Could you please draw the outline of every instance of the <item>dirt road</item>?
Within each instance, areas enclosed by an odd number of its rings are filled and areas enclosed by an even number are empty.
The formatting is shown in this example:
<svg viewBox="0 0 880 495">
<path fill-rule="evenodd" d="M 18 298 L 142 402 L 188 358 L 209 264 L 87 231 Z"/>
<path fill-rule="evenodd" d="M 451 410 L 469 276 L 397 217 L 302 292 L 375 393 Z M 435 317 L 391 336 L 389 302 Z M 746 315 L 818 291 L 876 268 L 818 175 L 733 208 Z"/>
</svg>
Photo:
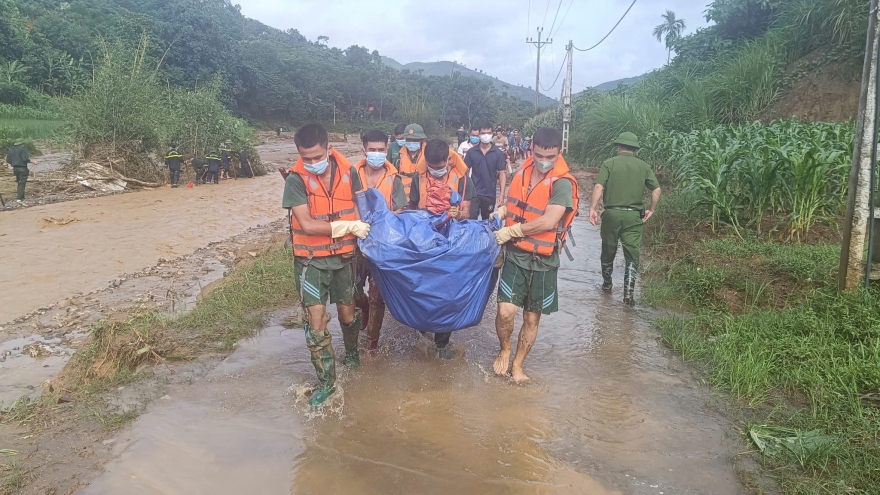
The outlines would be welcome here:
<svg viewBox="0 0 880 495">
<path fill-rule="evenodd" d="M 737 445 L 726 419 L 709 405 L 707 390 L 695 385 L 686 368 L 661 345 L 644 312 L 623 307 L 619 296 L 602 295 L 595 251 L 599 230 L 579 220 L 575 226 L 577 262 L 562 263 L 560 312 L 542 319 L 541 332 L 526 366 L 535 383 L 520 387 L 490 373 L 496 345 L 493 302 L 478 327 L 454 333 L 457 356 L 452 362 L 437 359 L 429 344 L 414 331 L 388 318 L 378 358 L 365 359 L 361 369 L 341 371 L 342 390 L 326 415 L 314 418 L 296 391 L 315 379 L 300 329 L 284 328 L 280 323 L 292 310 L 279 313 L 257 339 L 243 343 L 221 365 L 194 383 L 175 385 L 108 448 L 114 458 L 82 493 L 172 494 L 177 493 L 341 493 L 364 494 L 416 493 L 547 494 L 695 494 L 744 494 L 731 462 Z M 341 346 L 341 335 L 335 317 L 331 323 L 335 343 Z"/>
<path fill-rule="evenodd" d="M 282 181 L 273 167 L 265 177 L 223 181 L 218 185 L 205 185 L 192 188 L 165 188 L 149 191 L 64 202 L 0 213 L 0 284 L 0 324 L 79 292 L 86 292 L 108 285 L 118 274 L 130 273 L 155 264 L 159 258 L 169 259 L 190 253 L 196 249 L 233 236 L 259 224 L 265 224 L 285 216 L 280 204 Z M 292 140 L 269 142 L 257 148 L 264 162 L 276 166 L 285 165 L 296 155 Z"/>
</svg>

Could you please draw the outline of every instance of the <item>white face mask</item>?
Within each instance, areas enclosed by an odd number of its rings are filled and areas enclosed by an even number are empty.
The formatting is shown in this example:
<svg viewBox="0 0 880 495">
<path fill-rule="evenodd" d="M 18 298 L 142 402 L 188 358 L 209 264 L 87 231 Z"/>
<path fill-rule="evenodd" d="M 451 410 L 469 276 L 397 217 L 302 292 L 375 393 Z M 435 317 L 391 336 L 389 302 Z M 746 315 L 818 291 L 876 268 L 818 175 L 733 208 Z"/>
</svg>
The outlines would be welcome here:
<svg viewBox="0 0 880 495">
<path fill-rule="evenodd" d="M 547 172 L 554 167 L 556 161 L 555 160 L 551 161 L 537 161 L 536 159 L 535 163 L 537 167 L 542 173 Z"/>
<path fill-rule="evenodd" d="M 445 176 L 447 174 L 448 170 L 448 158 L 447 161 L 443 168 L 439 169 L 435 169 L 428 167 L 428 170 L 431 176 L 435 178 L 441 178 Z"/>
<path fill-rule="evenodd" d="M 480 141 L 485 144 L 491 143 L 493 139 L 493 138 L 492 134 L 481 134 L 480 137 Z"/>
</svg>

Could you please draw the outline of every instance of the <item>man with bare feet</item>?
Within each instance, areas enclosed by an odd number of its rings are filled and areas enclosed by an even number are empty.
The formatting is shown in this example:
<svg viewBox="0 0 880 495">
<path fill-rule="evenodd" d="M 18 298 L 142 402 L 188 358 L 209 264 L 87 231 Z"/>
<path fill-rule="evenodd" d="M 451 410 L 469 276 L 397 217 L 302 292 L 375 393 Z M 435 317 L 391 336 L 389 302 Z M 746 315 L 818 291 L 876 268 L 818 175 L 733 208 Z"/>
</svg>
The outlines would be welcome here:
<svg viewBox="0 0 880 495">
<path fill-rule="evenodd" d="M 562 134 L 556 129 L 538 127 L 533 136 L 533 153 L 513 176 L 506 204 L 492 214 L 505 221 L 505 226 L 494 233 L 498 243 L 507 247 L 499 285 L 496 330 L 501 348 L 493 367 L 496 374 L 505 375 L 510 368 L 514 382 L 521 383 L 530 380 L 523 370 L 524 361 L 536 339 L 541 315 L 558 311 L 557 274 L 560 264 L 559 251 L 564 244 L 569 228 L 578 208 L 578 192 L 577 181 L 569 172 L 568 166 L 561 154 Z M 510 367 L 511 339 L 514 328 L 514 319 L 518 308 L 523 308 L 523 324 L 519 335 L 516 353 Z"/>
</svg>

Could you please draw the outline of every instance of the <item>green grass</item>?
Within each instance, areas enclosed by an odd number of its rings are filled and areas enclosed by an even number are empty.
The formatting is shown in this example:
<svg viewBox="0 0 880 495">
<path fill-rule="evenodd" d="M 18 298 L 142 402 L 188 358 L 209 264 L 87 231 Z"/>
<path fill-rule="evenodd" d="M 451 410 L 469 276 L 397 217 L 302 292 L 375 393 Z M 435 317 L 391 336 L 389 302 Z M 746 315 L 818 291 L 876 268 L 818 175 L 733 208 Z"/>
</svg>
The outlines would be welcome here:
<svg viewBox="0 0 880 495">
<path fill-rule="evenodd" d="M 839 264 L 840 246 L 835 244 L 823 244 L 811 245 L 765 241 L 750 237 L 742 239 L 730 237 L 704 241 L 697 246 L 704 247 L 717 255 L 741 258 L 749 258 L 758 257 L 765 265 L 788 275 L 794 279 L 810 283 L 827 283 L 831 281 Z"/>
<path fill-rule="evenodd" d="M 807 456 L 795 463 L 780 459 L 767 459 L 774 473 L 788 493 L 871 493 L 880 483 L 880 410 L 861 401 L 863 394 L 880 392 L 880 294 L 873 292 L 839 294 L 829 290 L 815 292 L 801 305 L 780 311 L 759 310 L 736 316 L 705 310 L 691 317 L 663 319 L 659 323 L 663 340 L 687 360 L 698 360 L 708 365 L 709 378 L 713 384 L 754 409 L 752 413 L 767 423 L 803 431 L 817 430 L 840 439 L 834 450 L 812 458 Z"/>
<path fill-rule="evenodd" d="M 29 470 L 23 467 L 20 463 L 14 461 L 8 464 L 0 464 L 0 495 L 10 495 L 16 492 L 26 484 Z"/>
<path fill-rule="evenodd" d="M 86 395 L 100 393 L 121 384 L 139 380 L 147 375 L 134 373 L 140 365 L 158 362 L 159 358 L 186 359 L 207 352 L 225 352 L 231 350 L 237 341 L 252 336 L 263 325 L 267 311 L 284 303 L 292 303 L 297 300 L 293 287 L 294 267 L 290 250 L 278 247 L 260 256 L 251 264 L 240 266 L 191 311 L 176 317 L 154 311 L 131 314 L 128 318 L 104 321 L 94 326 L 90 342 L 79 349 L 71 362 L 57 380 L 62 388 Z"/>
</svg>

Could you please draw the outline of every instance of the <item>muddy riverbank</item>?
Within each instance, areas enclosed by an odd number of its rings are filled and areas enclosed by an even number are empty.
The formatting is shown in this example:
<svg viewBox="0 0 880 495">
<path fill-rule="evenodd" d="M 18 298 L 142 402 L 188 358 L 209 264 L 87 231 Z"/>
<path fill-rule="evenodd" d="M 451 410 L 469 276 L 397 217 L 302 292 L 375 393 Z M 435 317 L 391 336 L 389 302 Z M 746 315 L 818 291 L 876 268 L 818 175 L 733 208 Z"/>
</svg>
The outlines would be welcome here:
<svg viewBox="0 0 880 495">
<path fill-rule="evenodd" d="M 576 263 L 564 262 L 560 277 L 561 312 L 543 319 L 539 336 L 526 367 L 534 383 L 519 387 L 489 371 L 496 348 L 493 301 L 479 326 L 455 333 L 456 359 L 439 361 L 427 340 L 388 317 L 378 357 L 365 359 L 360 369 L 340 371 L 341 392 L 320 415 L 307 408 L 300 392 L 315 380 L 300 328 L 284 327 L 297 308 L 279 311 L 256 339 L 241 342 L 235 352 L 219 365 L 190 380 L 171 383 L 150 393 L 158 397 L 131 426 L 92 448 L 98 458 L 109 460 L 102 470 L 91 469 L 78 481 L 89 484 L 80 493 L 240 493 L 244 490 L 266 493 L 441 493 L 746 494 L 737 477 L 734 456 L 740 445 L 731 425 L 704 387 L 696 385 L 687 367 L 663 347 L 648 320 L 651 314 L 622 306 L 619 293 L 609 297 L 600 292 L 598 268 L 589 255 L 598 241 L 598 230 L 579 220 L 574 228 Z M 333 318 L 331 325 L 335 343 L 342 344 L 338 325 Z"/>
</svg>

